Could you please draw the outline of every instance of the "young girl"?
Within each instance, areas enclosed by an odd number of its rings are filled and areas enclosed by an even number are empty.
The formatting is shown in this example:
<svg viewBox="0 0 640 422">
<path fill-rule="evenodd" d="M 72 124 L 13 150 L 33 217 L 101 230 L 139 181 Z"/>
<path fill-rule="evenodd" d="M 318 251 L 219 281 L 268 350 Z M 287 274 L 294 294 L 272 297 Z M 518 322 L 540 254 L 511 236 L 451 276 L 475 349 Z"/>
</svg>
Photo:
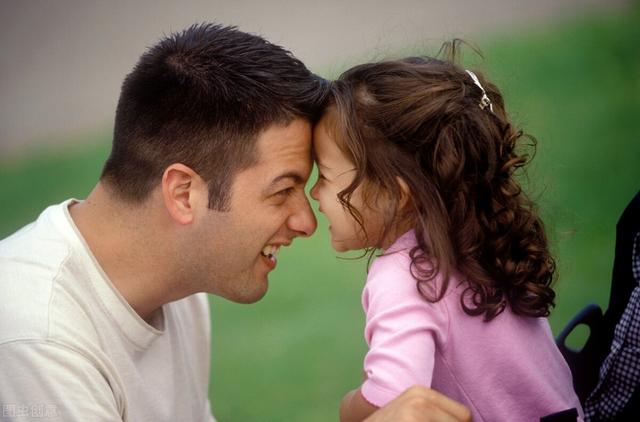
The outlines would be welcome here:
<svg viewBox="0 0 640 422">
<path fill-rule="evenodd" d="M 571 409 L 583 416 L 572 386 L 571 372 L 555 345 L 546 317 L 555 297 L 550 285 L 555 267 L 540 218 L 514 178 L 514 172 L 527 163 L 527 157 L 518 153 L 517 146 L 528 137 L 509 123 L 501 94 L 493 84 L 455 65 L 452 60 L 409 58 L 403 60 L 366 64 L 352 68 L 333 83 L 330 104 L 314 131 L 314 150 L 320 177 L 310 193 L 329 220 L 332 246 L 338 251 L 378 248 L 385 250 L 371 265 L 362 297 L 366 319 L 365 336 L 369 349 L 364 360 L 365 379 L 361 386 L 345 395 L 340 408 L 341 421 L 361 420 L 415 383 L 428 386 L 470 407 L 474 421 L 537 421 L 543 416 Z"/>
</svg>

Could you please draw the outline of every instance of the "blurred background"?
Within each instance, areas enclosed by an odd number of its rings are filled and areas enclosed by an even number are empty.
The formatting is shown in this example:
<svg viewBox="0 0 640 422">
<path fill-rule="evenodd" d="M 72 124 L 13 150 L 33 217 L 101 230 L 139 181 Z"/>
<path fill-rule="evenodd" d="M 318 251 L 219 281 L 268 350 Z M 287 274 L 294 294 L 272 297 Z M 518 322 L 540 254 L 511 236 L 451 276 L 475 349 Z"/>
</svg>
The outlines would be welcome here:
<svg viewBox="0 0 640 422">
<path fill-rule="evenodd" d="M 467 65 L 484 73 L 502 89 L 513 121 L 538 139 L 537 155 L 524 180 L 528 193 L 539 203 L 558 262 L 557 304 L 550 321 L 556 334 L 577 311 L 591 301 L 607 306 L 617 218 L 640 186 L 640 8 L 637 2 L 617 0 L 489 0 L 478 2 L 420 0 L 325 2 L 297 1 L 135 1 L 1 1 L 0 8 L 0 238 L 36 218 L 42 208 L 70 197 L 83 198 L 93 187 L 110 148 L 112 122 L 121 82 L 143 52 L 163 35 L 198 22 L 211 21 L 234 25 L 287 47 L 317 73 L 331 79 L 354 63 L 412 54 L 435 54 L 443 41 L 459 36 L 479 46 L 485 58 L 466 52 Z M 316 235 L 282 251 L 268 294 L 259 304 L 246 306 L 211 298 L 213 337 L 210 396 L 219 421 L 335 421 L 341 395 L 359 384 L 365 349 L 360 294 L 366 274 L 366 260 L 340 260 L 330 248 L 323 216 Z M 587 332 L 581 332 L 573 340 L 577 346 Z"/>
</svg>

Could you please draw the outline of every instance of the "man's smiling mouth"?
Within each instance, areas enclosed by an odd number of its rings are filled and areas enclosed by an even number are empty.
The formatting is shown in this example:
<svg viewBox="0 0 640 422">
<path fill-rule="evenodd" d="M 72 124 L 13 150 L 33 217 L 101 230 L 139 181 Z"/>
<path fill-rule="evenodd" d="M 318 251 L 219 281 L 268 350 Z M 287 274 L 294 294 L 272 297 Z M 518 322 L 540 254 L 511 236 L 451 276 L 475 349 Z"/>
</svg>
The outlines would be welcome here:
<svg viewBox="0 0 640 422">
<path fill-rule="evenodd" d="M 261 252 L 261 254 L 269 259 L 273 262 L 277 262 L 277 257 L 280 247 L 281 246 L 271 245 L 266 245 Z"/>
</svg>

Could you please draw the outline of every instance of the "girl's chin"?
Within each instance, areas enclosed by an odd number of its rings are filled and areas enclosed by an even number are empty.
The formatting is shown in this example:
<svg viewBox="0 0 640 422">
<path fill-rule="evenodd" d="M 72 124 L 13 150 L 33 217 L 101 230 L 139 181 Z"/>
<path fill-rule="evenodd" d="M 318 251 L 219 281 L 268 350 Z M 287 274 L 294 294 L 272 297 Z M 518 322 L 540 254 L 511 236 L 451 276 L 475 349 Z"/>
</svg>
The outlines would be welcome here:
<svg viewBox="0 0 640 422">
<path fill-rule="evenodd" d="M 334 240 L 332 237 L 331 242 L 332 248 L 337 252 L 346 252 L 350 250 L 352 250 L 346 246 L 344 242 L 339 240 Z"/>
<path fill-rule="evenodd" d="M 331 242 L 332 248 L 337 252 L 345 252 L 363 249 L 364 246 L 357 244 L 359 242 L 352 240 L 345 241 L 343 240 L 334 240 L 332 237 Z"/>
</svg>

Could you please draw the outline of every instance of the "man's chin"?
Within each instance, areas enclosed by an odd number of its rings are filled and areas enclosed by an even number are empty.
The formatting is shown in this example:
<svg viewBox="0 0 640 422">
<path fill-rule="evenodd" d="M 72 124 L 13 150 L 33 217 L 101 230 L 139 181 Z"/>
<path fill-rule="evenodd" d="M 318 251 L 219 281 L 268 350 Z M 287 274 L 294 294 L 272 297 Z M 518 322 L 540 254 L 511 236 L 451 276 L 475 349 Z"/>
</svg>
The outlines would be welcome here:
<svg viewBox="0 0 640 422">
<path fill-rule="evenodd" d="M 241 291 L 237 291 L 232 294 L 225 296 L 225 298 L 233 302 L 241 304 L 250 304 L 255 303 L 261 300 L 266 294 L 268 290 L 268 280 L 266 279 L 257 286 L 252 286 L 255 288 Z"/>
<path fill-rule="evenodd" d="M 258 295 L 248 296 L 244 296 L 241 298 L 237 300 L 235 300 L 236 303 L 245 304 L 252 304 L 257 302 L 261 300 L 266 294 L 267 290 L 264 290 L 263 292 Z"/>
</svg>

